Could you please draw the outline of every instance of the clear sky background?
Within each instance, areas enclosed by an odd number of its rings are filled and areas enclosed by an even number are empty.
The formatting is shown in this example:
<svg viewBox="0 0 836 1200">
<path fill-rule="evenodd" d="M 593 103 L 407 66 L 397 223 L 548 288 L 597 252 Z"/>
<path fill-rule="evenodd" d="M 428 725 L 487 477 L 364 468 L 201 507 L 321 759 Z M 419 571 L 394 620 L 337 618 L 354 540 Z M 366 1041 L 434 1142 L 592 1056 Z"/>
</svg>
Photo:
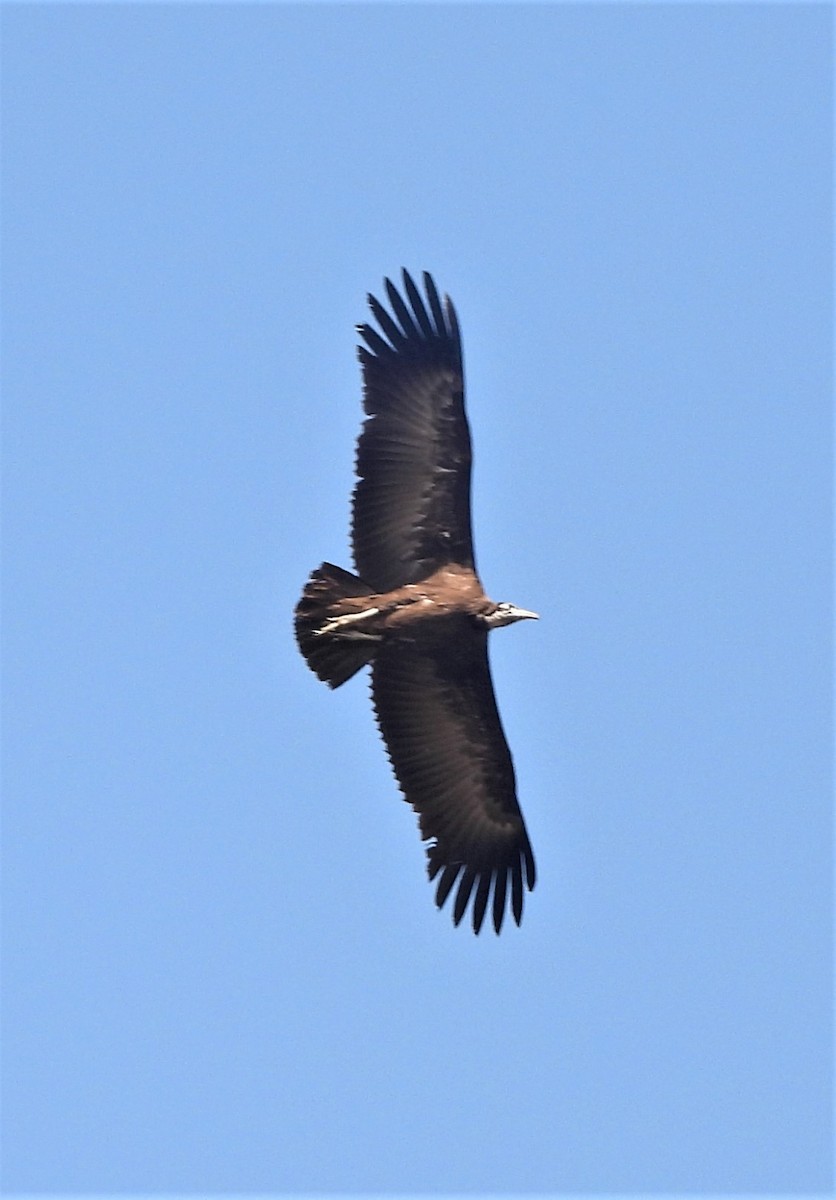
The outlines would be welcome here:
<svg viewBox="0 0 836 1200">
<path fill-rule="evenodd" d="M 5 570 L 5 1186 L 9 1192 L 827 1192 L 831 1189 L 830 824 L 830 6 L 574 6 L 4 6 Z M 431 270 L 460 311 L 475 457 L 474 508 L 480 571 L 490 594 L 540 611 L 542 620 L 493 635 L 492 668 L 540 874 L 521 927 L 475 936 L 435 910 L 414 817 L 399 797 L 374 726 L 363 678 L 332 694 L 308 672 L 291 639 L 291 611 L 308 571 L 325 557 L 348 566 L 348 507 L 360 404 L 353 324 L 366 318 L 365 294 L 402 267 Z"/>
</svg>

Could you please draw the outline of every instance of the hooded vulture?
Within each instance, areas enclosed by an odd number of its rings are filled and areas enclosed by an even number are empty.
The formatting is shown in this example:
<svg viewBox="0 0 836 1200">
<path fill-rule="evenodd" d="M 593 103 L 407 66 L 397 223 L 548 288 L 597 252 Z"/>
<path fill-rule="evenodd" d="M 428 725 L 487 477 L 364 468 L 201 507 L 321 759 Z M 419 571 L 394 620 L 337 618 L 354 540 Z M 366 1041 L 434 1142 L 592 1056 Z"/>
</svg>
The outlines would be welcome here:
<svg viewBox="0 0 836 1200">
<path fill-rule="evenodd" d="M 471 442 L 464 406 L 462 352 L 457 316 L 448 296 L 442 303 L 430 274 L 423 274 L 425 297 L 405 270 L 402 293 L 385 279 L 389 308 L 370 295 L 367 300 L 380 330 L 368 324 L 359 325 L 365 419 L 358 443 L 352 525 L 355 574 L 326 562 L 311 574 L 295 612 L 295 638 L 311 670 L 334 689 L 371 663 L 371 691 L 377 720 L 402 793 L 417 813 L 431 880 L 437 878 L 436 903 L 440 908 L 454 889 L 453 921 L 459 924 L 472 898 L 472 928 L 478 934 L 490 902 L 495 932 L 500 932 L 508 898 L 517 925 L 522 917 L 524 886 L 535 887 L 535 863 L 516 793 L 514 769 L 497 708 L 488 661 L 488 631 L 538 614 L 487 598 L 476 571 L 470 513 Z"/>
</svg>

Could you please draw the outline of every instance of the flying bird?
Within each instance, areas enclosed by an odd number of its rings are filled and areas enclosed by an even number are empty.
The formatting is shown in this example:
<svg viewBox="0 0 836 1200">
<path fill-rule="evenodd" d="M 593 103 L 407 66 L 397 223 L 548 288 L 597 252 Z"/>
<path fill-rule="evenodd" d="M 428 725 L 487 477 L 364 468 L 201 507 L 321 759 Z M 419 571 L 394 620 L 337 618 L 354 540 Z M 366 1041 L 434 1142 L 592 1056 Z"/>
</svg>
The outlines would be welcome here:
<svg viewBox="0 0 836 1200">
<path fill-rule="evenodd" d="M 430 274 L 423 274 L 426 299 L 404 269 L 403 294 L 386 278 L 389 309 L 369 294 L 368 302 L 380 332 L 368 323 L 357 326 L 366 418 L 358 441 L 352 511 L 352 547 L 356 574 L 326 562 L 312 572 L 295 612 L 295 633 L 301 653 L 317 676 L 334 689 L 371 663 L 371 693 L 377 719 L 400 789 L 418 815 L 431 881 L 438 877 L 435 902 L 440 909 L 456 887 L 452 918 L 458 926 L 472 897 L 472 925 L 478 935 L 491 897 L 493 925 L 500 933 L 508 895 L 516 924 L 521 922 L 524 886 L 535 887 L 535 862 L 516 794 L 515 772 L 497 708 L 488 661 L 488 631 L 525 619 L 536 619 L 537 613 L 488 599 L 476 571 L 470 513 L 471 441 L 465 410 L 461 338 L 456 313 L 448 296 L 442 302 Z"/>
</svg>

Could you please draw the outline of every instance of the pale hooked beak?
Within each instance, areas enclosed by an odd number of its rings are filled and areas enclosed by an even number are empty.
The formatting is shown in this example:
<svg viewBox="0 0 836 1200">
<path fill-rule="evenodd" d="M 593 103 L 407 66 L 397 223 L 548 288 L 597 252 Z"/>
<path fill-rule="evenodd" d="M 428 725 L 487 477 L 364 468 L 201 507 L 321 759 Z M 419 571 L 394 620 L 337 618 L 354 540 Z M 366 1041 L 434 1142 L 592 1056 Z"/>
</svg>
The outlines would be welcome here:
<svg viewBox="0 0 836 1200">
<path fill-rule="evenodd" d="M 506 602 L 497 606 L 494 612 L 480 617 L 480 621 L 489 629 L 497 628 L 511 624 L 523 619 L 539 619 L 539 615 L 534 612 L 519 608 Z"/>
</svg>

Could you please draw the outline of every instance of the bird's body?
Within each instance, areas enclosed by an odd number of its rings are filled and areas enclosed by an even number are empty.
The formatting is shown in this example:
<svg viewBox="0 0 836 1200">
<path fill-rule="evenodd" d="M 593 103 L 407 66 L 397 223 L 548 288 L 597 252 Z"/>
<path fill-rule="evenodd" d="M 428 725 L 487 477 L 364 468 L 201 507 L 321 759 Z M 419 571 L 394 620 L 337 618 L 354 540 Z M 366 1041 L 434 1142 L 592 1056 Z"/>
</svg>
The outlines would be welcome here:
<svg viewBox="0 0 836 1200">
<path fill-rule="evenodd" d="M 353 541 L 356 575 L 326 562 L 312 573 L 295 613 L 296 639 L 312 671 L 334 688 L 371 662 L 373 700 L 379 725 L 404 796 L 418 812 L 422 836 L 428 840 L 430 878 L 440 873 L 436 902 L 441 907 L 457 881 L 454 920 L 458 924 L 474 891 L 473 926 L 478 933 L 493 890 L 493 923 L 499 933 L 510 881 L 512 912 L 520 923 L 524 882 L 534 887 L 534 860 L 517 800 L 513 767 L 495 701 L 487 657 L 488 630 L 537 615 L 487 598 L 475 568 L 470 517 L 470 437 L 464 410 L 460 337 L 455 312 L 448 298 L 443 307 L 430 275 L 424 275 L 427 305 L 407 272 L 403 272 L 408 305 L 389 281 L 385 282 L 394 317 L 371 296 L 368 302 L 388 341 L 368 325 L 360 326 L 366 419 L 357 450 L 358 481 L 353 500 Z"/>
</svg>

